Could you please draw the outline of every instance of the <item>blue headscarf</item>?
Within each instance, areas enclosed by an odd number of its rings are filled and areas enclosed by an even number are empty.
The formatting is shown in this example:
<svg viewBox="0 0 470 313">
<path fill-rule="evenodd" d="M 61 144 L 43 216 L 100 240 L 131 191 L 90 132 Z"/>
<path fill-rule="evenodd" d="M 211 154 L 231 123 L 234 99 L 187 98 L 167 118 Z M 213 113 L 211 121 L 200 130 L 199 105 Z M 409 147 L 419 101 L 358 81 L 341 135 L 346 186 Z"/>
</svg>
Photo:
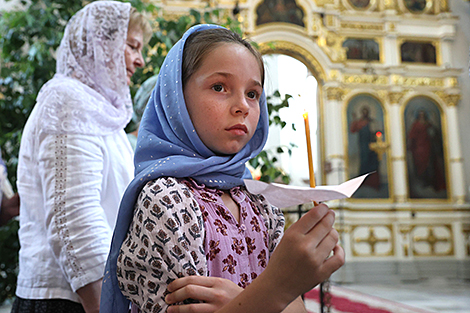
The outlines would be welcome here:
<svg viewBox="0 0 470 313">
<path fill-rule="evenodd" d="M 243 185 L 243 179 L 251 178 L 251 174 L 245 165 L 247 161 L 257 155 L 262 150 L 267 139 L 269 125 L 266 98 L 263 91 L 260 101 L 260 118 L 254 136 L 241 151 L 234 155 L 223 156 L 217 155 L 204 145 L 195 130 L 185 105 L 181 79 L 183 48 L 187 38 L 192 33 L 208 29 L 218 28 L 221 26 L 205 24 L 191 27 L 169 52 L 161 68 L 156 84 L 143 115 L 139 130 L 134 160 L 135 164 L 135 178 L 129 185 L 122 199 L 103 281 L 100 312 L 109 313 L 127 312 L 130 303 L 122 294 L 119 288 L 116 273 L 118 255 L 132 220 L 135 202 L 143 186 L 149 181 L 165 176 L 184 178 L 190 177 L 207 186 L 222 189 L 228 189 L 235 186 Z"/>
</svg>

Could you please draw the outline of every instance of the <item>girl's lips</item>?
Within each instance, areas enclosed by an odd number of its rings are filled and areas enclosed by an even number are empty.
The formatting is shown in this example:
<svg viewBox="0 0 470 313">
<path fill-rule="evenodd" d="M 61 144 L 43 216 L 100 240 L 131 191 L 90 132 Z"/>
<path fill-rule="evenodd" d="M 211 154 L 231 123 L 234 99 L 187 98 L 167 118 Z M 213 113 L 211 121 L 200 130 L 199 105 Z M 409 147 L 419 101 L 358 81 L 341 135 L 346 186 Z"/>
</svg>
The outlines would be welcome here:
<svg viewBox="0 0 470 313">
<path fill-rule="evenodd" d="M 249 132 L 246 126 L 242 124 L 238 124 L 226 129 L 228 131 L 238 135 L 243 135 Z"/>
</svg>

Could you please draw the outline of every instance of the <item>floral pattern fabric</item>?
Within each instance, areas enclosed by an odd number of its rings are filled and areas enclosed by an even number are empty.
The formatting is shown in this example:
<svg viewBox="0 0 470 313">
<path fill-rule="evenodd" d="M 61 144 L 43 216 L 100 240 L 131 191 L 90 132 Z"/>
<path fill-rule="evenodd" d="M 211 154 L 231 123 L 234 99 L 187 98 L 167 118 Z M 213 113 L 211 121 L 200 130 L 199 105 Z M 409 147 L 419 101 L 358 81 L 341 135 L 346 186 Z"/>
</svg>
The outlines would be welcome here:
<svg viewBox="0 0 470 313">
<path fill-rule="evenodd" d="M 282 212 L 268 203 L 262 196 L 249 194 L 244 188 L 237 187 L 230 189 L 230 194 L 240 208 L 240 220 L 238 224 L 230 212 L 223 204 L 220 190 L 208 188 L 197 184 L 191 180 L 170 178 L 166 177 L 153 180 L 146 184 L 139 196 L 135 206 L 134 217 L 120 252 L 117 263 L 117 275 L 120 288 L 123 294 L 144 312 L 165 312 L 167 307 L 164 301 L 167 285 L 176 278 L 191 275 L 215 276 L 229 279 L 244 288 L 264 270 L 271 254 L 282 237 L 284 224 Z"/>
</svg>

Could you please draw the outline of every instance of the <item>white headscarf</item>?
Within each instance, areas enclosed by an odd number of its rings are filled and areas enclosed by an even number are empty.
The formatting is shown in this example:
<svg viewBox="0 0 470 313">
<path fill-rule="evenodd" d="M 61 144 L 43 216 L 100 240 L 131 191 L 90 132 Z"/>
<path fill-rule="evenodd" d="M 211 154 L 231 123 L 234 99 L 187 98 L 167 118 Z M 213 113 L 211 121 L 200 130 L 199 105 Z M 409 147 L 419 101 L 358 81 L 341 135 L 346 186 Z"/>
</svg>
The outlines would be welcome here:
<svg viewBox="0 0 470 313">
<path fill-rule="evenodd" d="M 37 99 L 37 105 L 42 112 L 41 118 L 45 123 L 41 129 L 49 133 L 68 133 L 94 135 L 106 135 L 122 129 L 126 126 L 132 116 L 132 104 L 129 88 L 126 81 L 125 47 L 131 4 L 112 1 L 96 1 L 89 4 L 75 14 L 67 24 L 64 35 L 58 50 L 56 75 L 42 87 Z"/>
</svg>

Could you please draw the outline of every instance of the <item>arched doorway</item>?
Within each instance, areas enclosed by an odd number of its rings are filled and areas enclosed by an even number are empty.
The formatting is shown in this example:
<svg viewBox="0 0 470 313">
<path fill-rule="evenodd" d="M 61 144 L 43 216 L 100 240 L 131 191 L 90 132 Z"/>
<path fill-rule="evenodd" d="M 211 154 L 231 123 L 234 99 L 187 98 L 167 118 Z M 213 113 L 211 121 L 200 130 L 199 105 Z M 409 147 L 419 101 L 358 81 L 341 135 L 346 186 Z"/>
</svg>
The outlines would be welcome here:
<svg viewBox="0 0 470 313">
<path fill-rule="evenodd" d="M 289 100 L 289 107 L 280 109 L 279 114 L 280 118 L 287 123 L 281 132 L 281 127 L 273 124 L 270 129 L 270 134 L 266 147 L 268 149 L 275 149 L 280 146 L 289 148 L 292 153 L 283 153 L 279 155 L 279 164 L 283 171 L 290 176 L 292 185 L 302 186 L 309 185 L 308 156 L 306 142 L 306 134 L 303 113 L 308 111 L 313 164 L 316 173 L 320 173 L 320 163 L 321 158 L 320 154 L 319 109 L 317 93 L 318 85 L 316 78 L 304 63 L 290 56 L 283 54 L 272 53 L 263 55 L 266 69 L 266 79 L 265 86 L 267 95 L 271 95 L 278 90 L 282 97 L 286 94 L 293 96 Z M 319 184 L 321 174 L 316 174 L 316 179 Z"/>
</svg>

